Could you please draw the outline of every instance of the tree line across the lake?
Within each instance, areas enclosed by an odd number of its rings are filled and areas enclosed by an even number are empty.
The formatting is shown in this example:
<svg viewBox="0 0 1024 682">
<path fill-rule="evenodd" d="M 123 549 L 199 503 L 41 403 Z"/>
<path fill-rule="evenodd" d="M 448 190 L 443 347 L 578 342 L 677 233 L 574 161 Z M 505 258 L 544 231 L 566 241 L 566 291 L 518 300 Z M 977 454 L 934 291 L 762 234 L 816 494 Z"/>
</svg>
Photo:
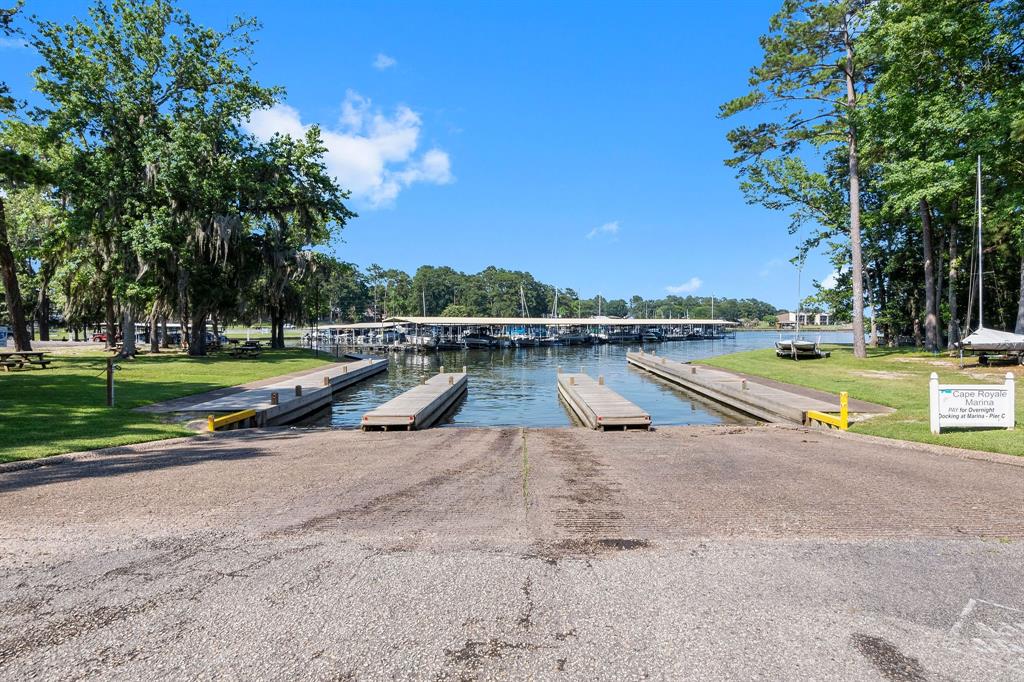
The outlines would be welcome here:
<svg viewBox="0 0 1024 682">
<path fill-rule="evenodd" d="M 773 320 L 777 310 L 772 304 L 755 299 L 712 299 L 708 296 L 670 296 L 652 301 L 635 294 L 628 299 L 597 296 L 583 299 L 575 289 L 558 287 L 538 281 L 528 272 L 506 270 L 492 266 L 474 274 L 467 274 L 448 267 L 422 266 L 412 275 L 397 269 L 385 269 L 375 264 L 362 271 L 353 264 L 333 261 L 329 269 L 325 267 L 311 279 L 315 291 L 307 292 L 307 301 L 311 304 L 308 319 L 329 319 L 335 322 L 369 319 L 378 320 L 393 316 L 435 316 L 540 317 L 556 315 L 563 317 L 590 317 L 598 314 L 616 317 L 680 318 L 685 317 L 709 319 L 713 313 L 716 318 L 731 320 Z"/>
<path fill-rule="evenodd" d="M 864 357 L 864 307 L 873 307 L 871 337 L 879 328 L 889 340 L 906 334 L 933 351 L 978 327 L 976 172 L 981 156 L 984 230 L 984 326 L 1024 332 L 1024 8 L 1022 0 L 785 0 L 761 40 L 764 60 L 750 71 L 749 92 L 721 106 L 721 117 L 745 119 L 727 135 L 736 155 L 726 162 L 736 169 L 747 201 L 790 213 L 792 234 L 802 234 L 801 252 L 826 247 L 838 274 L 837 286 L 819 291 L 818 297 L 836 309 L 848 309 L 854 324 L 855 354 Z"/>
</svg>

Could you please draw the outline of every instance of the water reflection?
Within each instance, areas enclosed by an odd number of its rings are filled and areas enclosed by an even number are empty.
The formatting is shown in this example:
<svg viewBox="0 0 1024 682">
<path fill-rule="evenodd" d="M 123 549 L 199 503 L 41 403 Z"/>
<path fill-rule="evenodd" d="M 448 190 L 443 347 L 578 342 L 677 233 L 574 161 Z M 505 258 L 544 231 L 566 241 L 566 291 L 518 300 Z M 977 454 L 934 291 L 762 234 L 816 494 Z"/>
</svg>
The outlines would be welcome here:
<svg viewBox="0 0 1024 682">
<path fill-rule="evenodd" d="M 610 387 L 651 414 L 653 425 L 689 425 L 735 423 L 743 418 L 627 365 L 626 352 L 644 347 L 640 344 L 525 348 L 520 349 L 449 351 L 428 354 L 392 353 L 389 371 L 336 394 L 332 407 L 307 420 L 307 424 L 345 428 L 357 428 L 363 413 L 400 394 L 443 367 L 450 370 L 465 366 L 470 373 L 468 393 L 438 425 L 443 426 L 512 426 L 555 427 L 571 425 L 572 418 L 559 399 L 555 385 L 555 376 L 559 365 L 565 371 L 582 371 L 594 376 L 603 375 Z M 739 332 L 734 339 L 668 342 L 646 345 L 647 349 L 675 360 L 684 361 L 747 350 L 771 347 L 779 337 L 775 332 Z M 851 333 L 829 332 L 820 334 L 822 342 L 851 343 Z"/>
</svg>

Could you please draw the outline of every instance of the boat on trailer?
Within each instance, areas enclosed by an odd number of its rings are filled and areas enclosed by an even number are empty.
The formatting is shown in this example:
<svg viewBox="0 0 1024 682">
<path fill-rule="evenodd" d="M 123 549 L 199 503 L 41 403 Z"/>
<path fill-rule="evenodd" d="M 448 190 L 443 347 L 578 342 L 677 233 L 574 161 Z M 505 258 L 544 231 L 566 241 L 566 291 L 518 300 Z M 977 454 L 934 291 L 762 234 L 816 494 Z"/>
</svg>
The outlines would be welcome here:
<svg viewBox="0 0 1024 682">
<path fill-rule="evenodd" d="M 978 329 L 961 340 L 956 344 L 961 352 L 961 363 L 964 350 L 979 353 L 979 364 L 986 365 L 993 360 L 1011 361 L 1015 360 L 1020 364 L 1024 364 L 1024 335 L 1011 332 L 991 329 L 984 327 L 983 305 L 983 274 L 982 213 L 981 158 L 979 155 L 977 170 L 977 196 L 978 218 L 977 232 L 978 276 Z"/>
</svg>

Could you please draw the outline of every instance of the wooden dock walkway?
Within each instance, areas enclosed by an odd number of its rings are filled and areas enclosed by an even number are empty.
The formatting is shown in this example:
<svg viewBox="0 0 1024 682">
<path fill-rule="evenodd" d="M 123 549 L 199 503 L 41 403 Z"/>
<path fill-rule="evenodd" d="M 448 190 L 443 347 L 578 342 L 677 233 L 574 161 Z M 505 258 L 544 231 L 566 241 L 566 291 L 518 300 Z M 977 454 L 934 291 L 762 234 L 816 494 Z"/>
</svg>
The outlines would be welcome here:
<svg viewBox="0 0 1024 682">
<path fill-rule="evenodd" d="M 724 370 L 675 361 L 652 353 L 640 351 L 627 353 L 628 363 L 693 392 L 704 396 L 733 409 L 767 422 L 782 422 L 803 424 L 807 422 L 806 412 L 811 411 L 827 413 L 839 411 L 838 397 L 820 392 L 794 387 L 791 391 L 778 382 L 762 382 Z M 883 412 L 886 408 L 862 402 L 864 412 Z M 850 410 L 857 411 L 852 405 Z"/>
<path fill-rule="evenodd" d="M 605 385 L 602 377 L 596 380 L 584 373 L 559 373 L 557 377 L 557 386 L 559 395 L 569 406 L 574 414 L 589 428 L 601 430 L 618 429 L 650 429 L 651 417 L 635 404 L 627 400 Z"/>
<path fill-rule="evenodd" d="M 197 412 L 204 414 L 231 413 L 254 410 L 256 414 L 253 420 L 257 426 L 270 426 L 286 424 L 296 420 L 330 403 L 334 392 L 341 390 L 367 378 L 387 370 L 390 360 L 374 358 L 345 363 L 337 363 L 271 384 L 249 389 L 187 407 L 180 411 Z"/>
<path fill-rule="evenodd" d="M 412 430 L 428 428 L 447 412 L 452 405 L 466 392 L 468 381 L 465 367 L 459 372 L 445 372 L 442 366 L 441 372 L 380 406 L 364 414 L 361 423 L 362 430 L 389 430 L 393 429 Z"/>
</svg>

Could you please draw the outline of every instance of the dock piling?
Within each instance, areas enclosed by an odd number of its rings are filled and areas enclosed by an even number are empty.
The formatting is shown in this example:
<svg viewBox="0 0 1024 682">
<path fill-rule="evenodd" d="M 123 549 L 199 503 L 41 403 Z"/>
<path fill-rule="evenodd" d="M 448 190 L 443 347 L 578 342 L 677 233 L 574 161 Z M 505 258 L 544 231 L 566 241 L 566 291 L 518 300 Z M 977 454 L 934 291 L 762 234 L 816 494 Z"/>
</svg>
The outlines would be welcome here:
<svg viewBox="0 0 1024 682">
<path fill-rule="evenodd" d="M 275 406 L 279 404 L 279 394 L 276 392 L 272 392 L 270 398 L 271 405 Z"/>
<path fill-rule="evenodd" d="M 294 391 L 296 397 L 301 397 L 302 395 L 302 386 L 300 385 L 295 385 Z"/>
<path fill-rule="evenodd" d="M 323 386 L 329 386 L 331 382 L 331 380 L 329 376 L 324 376 L 323 379 Z"/>
</svg>

